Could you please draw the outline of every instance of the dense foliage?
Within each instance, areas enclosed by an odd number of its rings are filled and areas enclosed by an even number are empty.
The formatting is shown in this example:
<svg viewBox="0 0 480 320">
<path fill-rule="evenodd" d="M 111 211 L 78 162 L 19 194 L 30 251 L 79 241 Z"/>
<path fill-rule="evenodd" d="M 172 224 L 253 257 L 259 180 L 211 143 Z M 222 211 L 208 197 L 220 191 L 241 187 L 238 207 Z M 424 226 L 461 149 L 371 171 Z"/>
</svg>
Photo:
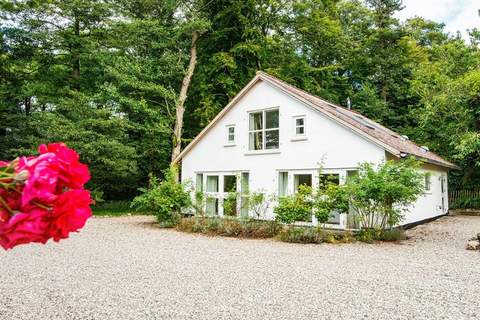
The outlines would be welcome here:
<svg viewBox="0 0 480 320">
<path fill-rule="evenodd" d="M 320 187 L 314 194 L 314 198 L 312 204 L 313 211 L 319 223 L 325 223 L 331 217 L 333 212 L 342 213 L 349 213 L 349 201 L 348 194 L 345 189 L 343 185 L 339 185 L 334 183 L 326 183 L 325 185 Z"/>
<path fill-rule="evenodd" d="M 140 190 L 142 194 L 134 198 L 131 205 L 138 211 L 156 215 L 158 222 L 165 226 L 172 226 L 176 224 L 182 213 L 182 210 L 190 208 L 191 204 L 191 199 L 187 187 L 176 180 L 176 168 L 171 168 L 165 171 L 164 179 L 161 181 L 151 174 L 148 188 L 141 188 Z"/>
<path fill-rule="evenodd" d="M 182 144 L 188 143 L 260 69 L 264 70 L 306 90 L 342 105 L 350 99 L 352 108 L 403 134 L 460 165 L 462 170 L 451 173 L 450 188 L 473 188 L 480 181 L 480 31 L 471 29 L 469 41 L 445 32 L 442 24 L 417 17 L 400 23 L 393 15 L 402 8 L 400 0 L 172 0 L 162 1 L 140 0 L 38 0 L 0 1 L 0 159 L 13 158 L 23 153 L 32 153 L 39 142 L 64 141 L 79 152 L 93 173 L 88 188 L 104 195 L 105 200 L 132 198 L 140 187 L 147 185 L 149 172 L 160 176 L 170 163 L 173 142 L 172 135 L 177 118 L 175 107 L 179 101 L 183 78 L 188 70 L 193 31 L 200 37 L 196 43 L 197 63 L 187 95 Z"/>
<path fill-rule="evenodd" d="M 313 212 L 312 197 L 312 188 L 304 185 L 300 185 L 298 190 L 295 194 L 282 197 L 278 198 L 278 205 L 274 208 L 275 218 L 279 221 L 283 223 L 293 223 L 299 221 L 311 221 L 312 216 Z"/>
<path fill-rule="evenodd" d="M 261 220 L 257 220 L 245 218 L 231 218 L 205 217 L 194 216 L 182 218 L 177 224 L 175 229 L 186 232 L 202 233 L 212 235 L 217 235 L 233 237 L 252 238 L 271 238 L 278 234 L 282 227 L 275 221 Z"/>
<path fill-rule="evenodd" d="M 402 222 L 404 217 L 404 213 L 409 206 L 414 203 L 417 199 L 424 191 L 424 186 L 425 174 L 418 170 L 420 163 L 411 158 L 405 160 L 396 162 L 390 161 L 375 166 L 369 163 L 364 163 L 360 165 L 357 175 L 351 178 L 342 189 L 344 189 L 342 193 L 346 195 L 349 204 L 358 220 L 361 227 L 369 229 L 374 228 L 384 229 L 388 226 L 395 226 Z"/>
</svg>

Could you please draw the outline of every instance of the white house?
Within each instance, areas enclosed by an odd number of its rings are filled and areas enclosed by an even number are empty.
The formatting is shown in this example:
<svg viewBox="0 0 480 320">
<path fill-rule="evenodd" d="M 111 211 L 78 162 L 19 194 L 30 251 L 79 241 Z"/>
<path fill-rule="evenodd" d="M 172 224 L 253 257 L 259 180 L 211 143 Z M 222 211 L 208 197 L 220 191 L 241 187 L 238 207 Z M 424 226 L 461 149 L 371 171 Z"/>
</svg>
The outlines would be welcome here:
<svg viewBox="0 0 480 320">
<path fill-rule="evenodd" d="M 261 191 L 267 194 L 282 195 L 294 193 L 300 184 L 316 186 L 323 175 L 333 175 L 340 184 L 345 182 L 347 176 L 355 173 L 359 163 L 366 161 L 376 163 L 389 159 L 398 159 L 411 155 L 426 161 L 422 170 L 430 172 L 426 179 L 427 193 L 419 199 L 409 211 L 401 224 L 411 224 L 446 214 L 448 210 L 447 175 L 448 169 L 457 167 L 424 147 L 418 146 L 406 137 L 390 130 L 356 112 L 328 102 L 299 89 L 263 72 L 259 72 L 183 151 L 175 161 L 181 163 L 181 173 L 182 181 L 190 180 L 209 196 L 206 206 L 207 213 L 223 216 L 223 200 L 231 190 L 244 191 Z M 345 215 L 336 215 L 329 220 L 329 228 L 352 228 L 354 222 Z M 274 219 L 273 202 L 263 218 Z M 241 214 L 249 214 L 243 208 Z"/>
</svg>

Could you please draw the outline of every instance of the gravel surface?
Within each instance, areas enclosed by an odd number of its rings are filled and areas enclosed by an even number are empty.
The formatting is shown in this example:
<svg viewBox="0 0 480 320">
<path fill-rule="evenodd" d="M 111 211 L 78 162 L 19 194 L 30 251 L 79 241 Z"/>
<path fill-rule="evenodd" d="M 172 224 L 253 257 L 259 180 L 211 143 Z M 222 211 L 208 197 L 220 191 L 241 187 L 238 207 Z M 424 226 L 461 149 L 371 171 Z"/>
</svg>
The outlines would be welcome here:
<svg viewBox="0 0 480 320">
<path fill-rule="evenodd" d="M 408 232 L 411 239 L 398 244 L 380 244 L 308 245 L 288 244 L 270 240 L 244 240 L 187 234 L 159 229 L 152 224 L 152 217 L 92 218 L 83 231 L 60 244 L 37 245 L 20 247 L 8 252 L 0 252 L 0 319 L 275 319 L 480 319 L 480 253 L 465 250 L 466 241 L 480 231 L 480 217 L 447 217 L 413 229 Z"/>
</svg>

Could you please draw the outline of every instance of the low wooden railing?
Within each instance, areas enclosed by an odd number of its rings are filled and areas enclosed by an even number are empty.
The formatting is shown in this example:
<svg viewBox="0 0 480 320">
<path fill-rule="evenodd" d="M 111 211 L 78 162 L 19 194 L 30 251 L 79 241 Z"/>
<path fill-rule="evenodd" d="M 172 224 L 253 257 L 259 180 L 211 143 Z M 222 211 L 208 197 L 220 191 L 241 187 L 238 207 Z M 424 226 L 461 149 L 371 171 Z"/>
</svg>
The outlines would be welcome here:
<svg viewBox="0 0 480 320">
<path fill-rule="evenodd" d="M 463 189 L 461 190 L 451 190 L 449 193 L 449 205 L 450 209 L 480 209 L 480 189 Z"/>
</svg>

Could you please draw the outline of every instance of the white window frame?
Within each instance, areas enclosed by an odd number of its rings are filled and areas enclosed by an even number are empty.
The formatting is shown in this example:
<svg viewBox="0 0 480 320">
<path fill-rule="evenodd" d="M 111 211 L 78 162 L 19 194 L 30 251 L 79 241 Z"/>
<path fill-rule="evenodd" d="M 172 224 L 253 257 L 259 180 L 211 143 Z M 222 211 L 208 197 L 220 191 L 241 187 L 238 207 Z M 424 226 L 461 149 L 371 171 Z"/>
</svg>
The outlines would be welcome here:
<svg viewBox="0 0 480 320">
<path fill-rule="evenodd" d="M 207 205 L 208 198 L 213 198 L 216 203 L 216 211 L 217 211 L 216 215 L 220 215 L 221 213 L 221 206 L 220 201 L 221 197 L 219 197 L 221 188 L 223 188 L 223 180 L 222 182 L 223 177 L 220 174 L 216 173 L 205 173 L 204 175 L 203 173 L 204 184 L 203 182 L 204 188 L 204 194 L 206 198 L 205 201 L 205 212 L 207 212 L 207 208 L 208 204 Z M 217 178 L 217 191 L 209 191 L 208 188 L 208 177 L 210 177 L 211 176 L 216 176 Z M 208 212 L 207 215 L 209 214 Z"/>
<path fill-rule="evenodd" d="M 229 124 L 231 125 L 226 125 L 226 142 L 225 146 L 234 146 L 236 142 L 236 126 L 233 124 Z M 230 140 L 230 129 L 232 129 L 233 127 L 233 140 Z"/>
<path fill-rule="evenodd" d="M 248 111 L 247 121 L 248 131 L 248 151 L 253 153 L 274 152 L 280 150 L 280 114 L 279 107 L 274 107 L 272 108 L 261 109 Z M 266 131 L 278 131 L 279 140 L 278 143 L 278 147 L 274 149 L 266 149 Z M 276 109 L 278 112 L 278 128 L 266 128 L 266 112 L 271 111 L 275 111 Z M 250 149 L 250 133 L 256 133 L 261 131 L 262 135 L 262 149 Z M 262 129 L 250 129 L 250 116 L 255 113 L 262 113 Z"/>
<path fill-rule="evenodd" d="M 428 195 L 429 194 L 432 192 L 432 180 L 433 174 L 431 172 L 427 172 L 425 173 L 424 184 L 425 191 Z"/>
<path fill-rule="evenodd" d="M 293 134 L 295 138 L 305 138 L 306 136 L 306 116 L 304 115 L 293 116 Z M 297 130 L 297 128 L 302 127 L 303 127 L 303 133 L 298 135 Z M 297 125 L 297 120 L 299 119 L 303 119 L 303 125 Z"/>
<path fill-rule="evenodd" d="M 291 195 L 295 194 L 295 182 L 294 176 L 300 174 L 308 174 L 312 175 L 312 186 L 315 190 L 319 186 L 320 174 L 318 168 L 314 168 L 310 169 L 277 169 L 277 187 L 279 184 L 279 172 L 287 172 L 288 176 L 287 191 L 287 195 Z M 339 184 L 341 185 L 346 182 L 347 173 L 347 169 L 333 169 L 324 168 L 321 173 L 328 175 L 333 174 L 339 176 Z M 347 226 L 347 214 L 341 213 L 339 219 L 339 223 L 332 223 L 326 222 L 321 226 L 333 229 L 339 229 L 344 230 Z M 312 220 L 311 224 L 315 226 L 320 225 L 316 218 L 317 217 L 312 213 Z M 296 224 L 302 225 L 306 222 L 297 222 Z M 278 187 L 276 193 L 278 194 Z"/>
<path fill-rule="evenodd" d="M 240 197 L 237 201 L 237 212 L 242 215 L 241 211 L 242 207 L 242 201 L 244 201 L 241 196 L 246 194 L 249 190 L 242 190 L 243 186 L 242 185 L 242 175 L 247 173 L 249 178 L 251 172 L 243 170 L 239 171 L 199 171 L 194 173 L 197 175 L 202 175 L 203 181 L 203 192 L 205 197 L 209 197 L 213 198 L 217 200 L 217 216 L 222 217 L 224 216 L 224 209 L 223 204 L 226 197 L 228 196 L 229 192 L 225 192 L 224 188 L 225 186 L 225 176 L 236 176 L 236 191 Z M 215 192 L 207 191 L 207 182 L 208 176 L 218 176 L 218 190 Z M 206 200 L 203 205 L 205 213 L 206 211 L 207 207 Z M 249 188 L 250 181 L 248 181 L 248 185 L 244 187 Z M 248 217 L 248 212 L 246 214 Z"/>
</svg>

